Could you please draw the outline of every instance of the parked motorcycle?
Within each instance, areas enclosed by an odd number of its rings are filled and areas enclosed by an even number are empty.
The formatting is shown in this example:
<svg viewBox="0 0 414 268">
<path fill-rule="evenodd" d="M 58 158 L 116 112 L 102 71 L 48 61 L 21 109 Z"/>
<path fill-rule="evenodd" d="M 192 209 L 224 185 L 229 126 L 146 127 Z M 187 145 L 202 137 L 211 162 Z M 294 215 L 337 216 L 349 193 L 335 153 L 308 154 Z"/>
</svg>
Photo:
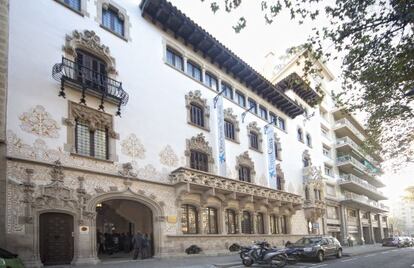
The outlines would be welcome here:
<svg viewBox="0 0 414 268">
<path fill-rule="evenodd" d="M 259 264 L 268 264 L 272 267 L 279 268 L 284 267 L 287 263 L 288 257 L 284 250 L 269 247 L 268 242 L 260 242 L 251 247 L 250 251 L 243 255 L 242 262 L 244 266 L 251 267 L 254 263 Z"/>
</svg>

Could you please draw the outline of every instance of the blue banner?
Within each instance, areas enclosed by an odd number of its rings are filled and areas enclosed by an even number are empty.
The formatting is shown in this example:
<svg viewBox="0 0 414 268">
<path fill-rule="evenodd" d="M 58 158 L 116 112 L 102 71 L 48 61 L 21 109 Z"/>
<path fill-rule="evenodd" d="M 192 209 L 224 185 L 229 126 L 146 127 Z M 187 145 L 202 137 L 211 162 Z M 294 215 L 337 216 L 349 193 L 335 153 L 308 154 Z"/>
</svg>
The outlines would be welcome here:
<svg viewBox="0 0 414 268">
<path fill-rule="evenodd" d="M 274 130 L 272 125 L 270 125 L 266 128 L 267 140 L 267 144 L 268 164 L 268 171 L 269 187 L 272 188 L 277 189 L 277 181 L 276 166 L 276 162 L 275 145 Z"/>
<path fill-rule="evenodd" d="M 225 138 L 224 121 L 224 117 L 223 100 L 221 95 L 219 95 L 217 99 L 216 108 L 217 112 L 218 134 L 218 159 L 219 175 L 224 176 L 226 176 L 226 164 L 225 143 Z"/>
</svg>

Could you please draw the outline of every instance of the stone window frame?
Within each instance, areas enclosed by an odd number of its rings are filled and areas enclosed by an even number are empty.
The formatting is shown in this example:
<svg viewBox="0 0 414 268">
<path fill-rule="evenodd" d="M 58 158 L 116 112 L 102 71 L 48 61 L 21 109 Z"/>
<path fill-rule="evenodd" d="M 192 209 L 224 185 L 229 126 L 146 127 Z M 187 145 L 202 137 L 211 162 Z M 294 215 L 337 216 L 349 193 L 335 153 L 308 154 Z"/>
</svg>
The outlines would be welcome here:
<svg viewBox="0 0 414 268">
<path fill-rule="evenodd" d="M 131 26 L 130 19 L 125 8 L 124 8 L 112 0 L 96 0 L 97 14 L 95 21 L 99 23 L 100 27 L 104 29 L 127 42 L 132 40 L 130 34 L 130 30 Z M 118 12 L 118 16 L 123 20 L 124 24 L 124 35 L 121 35 L 104 26 L 102 22 L 102 10 L 104 9 L 108 9 L 110 8 L 114 9 L 113 10 Z"/>
<path fill-rule="evenodd" d="M 312 148 L 312 138 L 310 134 L 308 133 L 306 133 L 305 137 L 306 145 L 311 148 Z"/>
<path fill-rule="evenodd" d="M 190 169 L 190 165 L 191 159 L 190 160 L 192 150 L 198 151 L 204 153 L 208 156 L 208 172 L 211 173 L 215 170 L 214 161 L 213 151 L 211 146 L 210 146 L 208 141 L 206 141 L 205 137 L 202 132 L 191 138 L 186 140 L 186 149 L 184 153 L 186 158 L 186 166 Z"/>
<path fill-rule="evenodd" d="M 282 152 L 282 148 L 281 144 L 280 139 L 275 132 L 274 137 L 274 142 L 276 146 L 277 151 L 277 153 L 275 149 L 275 152 L 276 160 L 281 161 L 282 161 L 281 152 Z"/>
<path fill-rule="evenodd" d="M 303 128 L 298 127 L 297 130 L 297 140 L 300 142 L 304 143 L 304 133 L 302 129 Z"/>
<path fill-rule="evenodd" d="M 254 163 L 252 159 L 250 157 L 247 150 L 244 153 L 236 157 L 236 165 L 235 170 L 236 168 L 237 180 L 238 178 L 238 177 L 240 166 L 244 166 L 249 168 L 250 170 L 250 183 L 255 183 L 255 180 L 256 172 L 254 168 Z"/>
<path fill-rule="evenodd" d="M 240 129 L 239 122 L 237 119 L 237 115 L 234 114 L 232 108 L 228 108 L 224 110 L 224 120 L 226 120 L 233 124 L 234 128 L 234 140 L 226 137 L 225 136 L 226 140 L 237 143 L 239 144 L 240 142 L 239 137 Z"/>
<path fill-rule="evenodd" d="M 87 6 L 86 4 L 87 0 L 80 0 L 80 10 L 77 10 L 73 8 L 64 2 L 64 0 L 53 0 L 56 2 L 62 5 L 72 11 L 82 16 L 84 16 L 89 17 L 89 13 L 87 11 Z"/>
<path fill-rule="evenodd" d="M 63 124 L 67 126 L 67 142 L 64 146 L 64 151 L 68 152 L 72 155 L 83 157 L 90 158 L 94 160 L 108 162 L 114 162 L 118 161 L 118 157 L 116 154 L 116 140 L 119 140 L 119 134 L 114 131 L 113 116 L 109 114 L 99 111 L 84 105 L 69 101 L 68 106 L 68 117 L 63 119 Z M 90 128 L 95 129 L 99 126 L 105 127 L 108 132 L 108 144 L 107 142 L 108 158 L 106 159 L 102 159 L 91 156 L 80 155 L 76 151 L 75 136 L 76 138 L 76 119 L 80 118 L 86 122 Z"/>
<path fill-rule="evenodd" d="M 257 126 L 257 122 L 254 121 L 254 122 L 249 123 L 247 126 L 247 132 L 248 136 L 249 148 L 250 149 L 257 152 L 261 153 L 263 152 L 262 147 L 263 149 L 263 137 L 261 131 L 261 129 Z M 250 133 L 253 132 L 258 136 L 258 149 L 251 147 L 250 140 Z"/>
<path fill-rule="evenodd" d="M 178 215 L 180 220 L 179 221 L 179 228 L 180 232 L 184 235 L 191 235 L 200 234 L 201 232 L 202 227 L 200 226 L 201 222 L 201 217 L 200 212 L 201 214 L 201 207 L 197 204 L 192 203 L 194 202 L 184 202 L 179 205 L 179 210 L 180 208 Z M 195 209 L 196 217 L 196 222 L 195 220 L 196 228 L 196 233 L 186 233 L 182 232 L 182 208 L 183 206 L 192 207 Z"/>
<path fill-rule="evenodd" d="M 308 165 L 306 166 L 304 164 L 304 167 L 310 167 L 312 166 L 312 163 L 310 154 L 308 150 L 305 150 L 302 155 L 302 158 L 303 164 L 305 160 L 308 160 Z"/>
<path fill-rule="evenodd" d="M 185 96 L 185 102 L 187 113 L 187 123 L 191 125 L 201 129 L 209 132 L 210 130 L 210 108 L 208 104 L 207 103 L 207 99 L 202 98 L 201 95 L 201 91 L 199 90 L 194 90 L 196 91 L 191 91 L 186 95 Z M 204 123 L 204 127 L 198 125 L 193 123 L 191 120 L 191 104 L 195 105 L 203 109 Z"/>
</svg>

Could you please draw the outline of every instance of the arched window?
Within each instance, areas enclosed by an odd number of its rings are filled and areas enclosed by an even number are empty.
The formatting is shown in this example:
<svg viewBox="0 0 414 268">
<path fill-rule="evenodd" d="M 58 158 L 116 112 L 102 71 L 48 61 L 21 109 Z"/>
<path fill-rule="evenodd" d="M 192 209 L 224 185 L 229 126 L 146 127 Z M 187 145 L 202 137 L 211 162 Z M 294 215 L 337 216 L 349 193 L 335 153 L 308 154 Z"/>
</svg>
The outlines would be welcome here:
<svg viewBox="0 0 414 268">
<path fill-rule="evenodd" d="M 251 182 L 251 172 L 250 168 L 246 166 L 240 165 L 239 170 L 239 179 L 240 181 Z"/>
<path fill-rule="evenodd" d="M 264 234 L 264 217 L 263 213 L 260 212 L 256 214 L 256 230 L 258 234 Z"/>
<path fill-rule="evenodd" d="M 204 109 L 201 107 L 193 103 L 191 103 L 190 106 L 190 119 L 192 123 L 198 126 L 203 127 L 204 127 Z"/>
<path fill-rule="evenodd" d="M 209 171 L 208 166 L 209 161 L 208 156 L 207 154 L 196 150 L 191 150 L 190 153 L 190 166 L 193 170 L 194 169 L 207 172 Z"/>
<path fill-rule="evenodd" d="M 241 221 L 242 229 L 242 233 L 246 234 L 250 234 L 253 233 L 252 226 L 252 221 L 250 212 L 246 211 L 243 211 L 242 218 L 242 223 Z"/>
<path fill-rule="evenodd" d="M 310 134 L 307 134 L 306 137 L 306 142 L 307 146 L 312 147 L 312 140 Z"/>
<path fill-rule="evenodd" d="M 227 209 L 226 211 L 225 220 L 227 228 L 227 233 L 230 234 L 234 234 L 238 233 L 238 223 L 237 216 L 234 210 L 230 209 Z"/>
<path fill-rule="evenodd" d="M 217 213 L 217 209 L 212 207 L 208 207 L 204 209 L 203 210 L 203 228 L 206 232 L 208 234 L 217 234 L 218 232 L 218 226 Z"/>
<path fill-rule="evenodd" d="M 301 128 L 298 128 L 297 131 L 297 137 L 298 141 L 303 142 L 303 132 Z"/>
<path fill-rule="evenodd" d="M 189 205 L 186 204 L 181 206 L 181 229 L 183 234 L 197 234 L 198 232 L 198 215 L 196 207 Z"/>
</svg>

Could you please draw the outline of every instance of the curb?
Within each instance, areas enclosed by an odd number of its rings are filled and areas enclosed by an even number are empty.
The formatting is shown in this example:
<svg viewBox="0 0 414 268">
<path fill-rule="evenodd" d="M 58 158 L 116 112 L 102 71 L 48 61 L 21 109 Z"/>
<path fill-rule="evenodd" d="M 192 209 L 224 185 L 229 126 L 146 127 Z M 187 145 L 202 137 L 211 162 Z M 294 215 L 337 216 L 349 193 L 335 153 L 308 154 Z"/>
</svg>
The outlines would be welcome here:
<svg viewBox="0 0 414 268">
<path fill-rule="evenodd" d="M 233 263 L 217 264 L 213 264 L 214 267 L 221 268 L 227 268 L 237 266 L 239 266 L 243 264 L 240 262 L 235 262 Z"/>
<path fill-rule="evenodd" d="M 361 255 L 374 253 L 386 251 L 391 250 L 396 248 L 392 247 L 382 247 L 384 248 L 380 248 L 376 250 L 364 252 L 350 253 L 346 253 L 345 251 L 344 256 L 345 254 L 351 257 L 355 256 L 359 256 Z"/>
</svg>

